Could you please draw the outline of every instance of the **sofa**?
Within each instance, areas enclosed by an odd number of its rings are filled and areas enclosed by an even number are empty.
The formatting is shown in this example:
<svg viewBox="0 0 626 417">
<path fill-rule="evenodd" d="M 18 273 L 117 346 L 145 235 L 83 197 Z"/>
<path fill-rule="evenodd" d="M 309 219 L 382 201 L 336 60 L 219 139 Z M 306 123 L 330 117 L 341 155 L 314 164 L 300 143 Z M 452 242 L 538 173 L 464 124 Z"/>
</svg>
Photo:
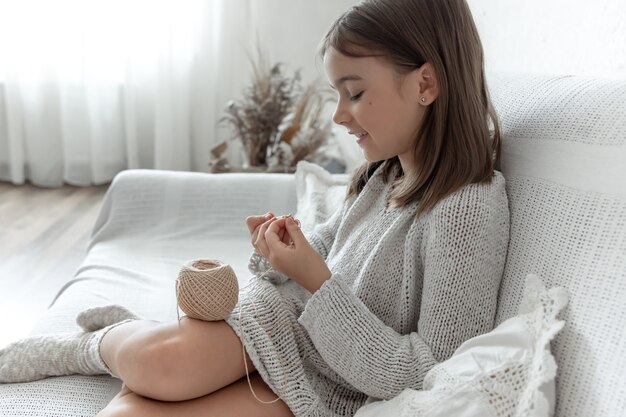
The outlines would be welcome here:
<svg viewBox="0 0 626 417">
<path fill-rule="evenodd" d="M 501 170 L 506 178 L 511 217 L 511 235 L 495 320 L 500 324 L 517 313 L 525 275 L 532 272 L 542 278 L 547 286 L 562 286 L 569 292 L 569 303 L 561 315 L 566 325 L 550 345 L 557 363 L 555 416 L 562 417 L 626 417 L 626 80 L 605 80 L 566 76 L 497 73 L 488 75 L 491 96 L 500 119 L 503 138 Z M 177 315 L 175 281 L 182 264 L 193 258 L 216 258 L 233 266 L 243 288 L 249 278 L 247 263 L 251 248 L 244 217 L 269 211 L 279 214 L 302 212 L 305 197 L 293 174 L 213 174 L 148 170 L 130 170 L 119 173 L 108 188 L 84 260 L 74 276 L 59 290 L 53 303 L 31 333 L 35 334 L 80 331 L 74 320 L 78 312 L 88 307 L 113 303 L 124 305 L 143 318 L 172 321 Z M 102 409 L 121 388 L 120 381 L 108 376 L 81 376 L 75 375 L 25 383 L 0 385 L 0 416 L 92 416 Z M 346 176 L 334 175 L 337 184 L 345 182 Z M 338 194 L 322 196 L 336 199 Z"/>
</svg>

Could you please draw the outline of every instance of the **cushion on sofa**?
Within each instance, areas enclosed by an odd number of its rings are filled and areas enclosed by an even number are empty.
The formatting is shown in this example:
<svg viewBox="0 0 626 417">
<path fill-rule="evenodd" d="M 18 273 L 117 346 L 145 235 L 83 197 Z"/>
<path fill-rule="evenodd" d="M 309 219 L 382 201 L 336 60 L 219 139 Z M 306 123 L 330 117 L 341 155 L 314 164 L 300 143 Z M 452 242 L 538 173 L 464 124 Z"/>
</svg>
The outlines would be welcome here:
<svg viewBox="0 0 626 417">
<path fill-rule="evenodd" d="M 304 161 L 300 161 L 297 166 L 295 174 L 297 201 L 297 211 L 295 216 L 301 223 L 301 227 L 305 232 L 313 229 L 315 225 L 326 221 L 336 210 L 340 209 L 345 197 L 349 178 L 348 175 L 332 175 L 323 168 L 315 164 Z"/>
<path fill-rule="evenodd" d="M 515 314 L 522 297 L 524 276 L 530 272 L 546 278 L 547 287 L 560 286 L 567 288 L 571 300 L 561 316 L 567 325 L 553 343 L 552 350 L 558 363 L 556 416 L 561 417 L 622 417 L 626 408 L 626 307 L 626 103 L 626 81 L 513 74 L 489 75 L 490 92 L 502 124 L 503 142 L 502 171 L 506 178 L 511 217 L 511 232 L 506 265 L 500 292 L 497 322 L 501 323 Z"/>
<path fill-rule="evenodd" d="M 449 359 L 437 365 L 427 373 L 424 382 L 424 389 L 420 391 L 407 389 L 391 400 L 373 402 L 361 408 L 354 417 L 384 417 L 389 416 L 410 417 L 547 417 L 552 414 L 554 403 L 554 380 L 556 365 L 549 348 L 550 342 L 564 324 L 555 318 L 568 301 L 564 288 L 554 288 L 547 290 L 538 276 L 530 275 L 526 279 L 523 302 L 518 315 L 507 320 L 491 332 L 472 338 L 461 345 Z"/>
</svg>

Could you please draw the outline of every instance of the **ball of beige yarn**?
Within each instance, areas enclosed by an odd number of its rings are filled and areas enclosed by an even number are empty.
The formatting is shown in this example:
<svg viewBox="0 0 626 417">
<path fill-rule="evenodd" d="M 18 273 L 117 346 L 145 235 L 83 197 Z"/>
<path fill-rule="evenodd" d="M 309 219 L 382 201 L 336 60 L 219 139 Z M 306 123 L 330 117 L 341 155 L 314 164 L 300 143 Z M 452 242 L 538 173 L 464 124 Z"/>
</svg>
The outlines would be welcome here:
<svg viewBox="0 0 626 417">
<path fill-rule="evenodd" d="M 238 300 L 238 293 L 239 289 L 236 275 L 231 266 L 214 259 L 200 259 L 187 262 L 182 268 L 177 279 L 176 290 L 178 304 L 183 312 L 189 317 L 206 321 L 213 321 L 222 320 L 228 317 L 234 308 Z"/>
</svg>

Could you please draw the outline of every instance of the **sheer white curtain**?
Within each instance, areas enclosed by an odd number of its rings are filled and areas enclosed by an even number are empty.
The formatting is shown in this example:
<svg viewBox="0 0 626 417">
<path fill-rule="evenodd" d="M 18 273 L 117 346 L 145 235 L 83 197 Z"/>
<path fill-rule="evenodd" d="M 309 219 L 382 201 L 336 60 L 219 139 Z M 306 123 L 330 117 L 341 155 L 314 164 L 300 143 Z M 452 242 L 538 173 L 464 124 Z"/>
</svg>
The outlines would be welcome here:
<svg viewBox="0 0 626 417">
<path fill-rule="evenodd" d="M 40 186 L 55 186 L 64 183 L 84 185 L 108 182 L 119 171 L 129 168 L 149 168 L 183 170 L 206 170 L 209 149 L 221 140 L 216 125 L 225 103 L 238 91 L 242 68 L 247 66 L 245 51 L 250 49 L 248 0 L 105 0 L 0 0 L 0 179 L 18 184 L 28 180 Z"/>
</svg>

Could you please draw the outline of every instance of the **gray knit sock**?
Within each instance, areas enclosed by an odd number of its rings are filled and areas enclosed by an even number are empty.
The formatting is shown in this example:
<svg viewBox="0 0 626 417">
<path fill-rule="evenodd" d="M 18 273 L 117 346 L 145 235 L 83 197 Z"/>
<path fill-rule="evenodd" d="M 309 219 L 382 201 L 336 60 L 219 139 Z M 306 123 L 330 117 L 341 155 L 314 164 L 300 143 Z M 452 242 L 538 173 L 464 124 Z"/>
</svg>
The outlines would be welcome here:
<svg viewBox="0 0 626 417">
<path fill-rule="evenodd" d="M 136 316 L 119 306 L 107 306 L 89 309 L 79 314 L 77 321 L 82 328 L 94 330 L 100 326 L 105 325 L 94 332 L 85 332 L 31 337 L 17 341 L 0 350 L 0 383 L 28 382 L 51 376 L 57 376 L 74 374 L 93 375 L 110 373 L 100 355 L 99 348 L 100 342 L 106 333 L 116 326 L 137 318 Z M 128 315 L 121 314 L 122 308 Z M 121 318 L 122 321 L 110 322 Z"/>
<path fill-rule="evenodd" d="M 84 330 L 88 332 L 92 332 L 122 321 L 130 319 L 136 319 L 140 318 L 127 309 L 119 305 L 107 305 L 87 309 L 79 313 L 76 319 L 76 323 Z"/>
</svg>

